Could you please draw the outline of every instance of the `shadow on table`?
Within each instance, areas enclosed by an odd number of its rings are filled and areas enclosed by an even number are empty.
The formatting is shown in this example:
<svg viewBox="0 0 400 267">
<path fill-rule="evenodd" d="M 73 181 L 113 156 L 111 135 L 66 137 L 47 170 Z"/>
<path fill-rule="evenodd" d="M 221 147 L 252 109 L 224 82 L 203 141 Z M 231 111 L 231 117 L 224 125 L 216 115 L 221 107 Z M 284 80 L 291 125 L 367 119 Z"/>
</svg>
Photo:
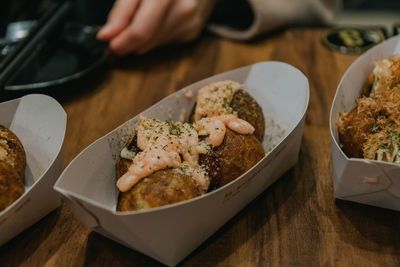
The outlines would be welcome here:
<svg viewBox="0 0 400 267">
<path fill-rule="evenodd" d="M 335 200 L 336 206 L 340 212 L 338 212 L 337 220 L 333 221 L 339 235 L 342 240 L 364 250 L 374 251 L 377 252 L 389 249 L 390 251 L 392 248 L 393 253 L 398 255 L 400 246 L 400 233 L 399 229 L 400 223 L 400 212 L 376 207 L 361 204 L 342 200 Z"/>
<path fill-rule="evenodd" d="M 43 243 L 48 237 L 52 231 L 57 222 L 59 218 L 62 210 L 58 208 L 53 211 L 23 232 L 18 235 L 9 241 L 4 245 L 0 247 L 0 256 L 1 262 L 7 262 L 7 266 L 19 266 L 23 264 Z M 52 255 L 56 250 L 52 252 L 47 250 L 47 256 L 43 255 L 42 259 L 42 263 L 45 263 Z M 65 241 L 61 238 L 55 241 L 58 243 L 52 243 L 53 247 L 57 248 Z M 17 255 L 13 254 L 18 251 Z M 14 253 L 10 253 L 11 250 Z"/>
<path fill-rule="evenodd" d="M 287 172 L 272 185 L 229 221 L 198 248 L 181 263 L 190 265 L 190 261 L 214 263 L 222 262 L 256 235 L 260 236 L 257 244 L 263 243 L 259 249 L 264 246 L 268 246 L 267 242 L 272 242 L 270 236 L 280 235 L 280 229 L 284 229 L 286 225 L 291 223 L 292 219 L 306 206 L 307 201 L 312 195 L 315 190 L 315 179 L 306 180 L 300 179 L 309 168 L 311 163 L 309 156 L 303 153 L 300 153 L 299 161 L 296 166 Z"/>
<path fill-rule="evenodd" d="M 215 74 L 215 67 L 217 64 L 220 47 L 219 39 L 207 33 L 204 33 L 199 39 L 191 43 L 167 45 L 153 50 L 146 54 L 142 55 L 129 55 L 113 59 L 112 65 L 114 69 L 126 72 L 139 72 L 145 75 L 153 75 L 163 73 L 170 79 L 174 78 L 172 85 L 175 90 L 180 89 L 190 84 L 211 76 Z M 179 72 L 181 68 L 177 68 L 178 64 L 182 65 L 189 64 L 190 67 L 186 69 L 183 75 Z M 172 70 L 178 71 L 171 76 Z M 203 66 L 210 66 L 208 69 Z"/>
<path fill-rule="evenodd" d="M 165 266 L 160 263 L 142 254 L 122 245 L 107 238 L 95 232 L 91 232 L 88 237 L 88 240 L 86 246 L 85 261 L 84 266 L 143 266 L 147 265 L 154 266 Z"/>
</svg>

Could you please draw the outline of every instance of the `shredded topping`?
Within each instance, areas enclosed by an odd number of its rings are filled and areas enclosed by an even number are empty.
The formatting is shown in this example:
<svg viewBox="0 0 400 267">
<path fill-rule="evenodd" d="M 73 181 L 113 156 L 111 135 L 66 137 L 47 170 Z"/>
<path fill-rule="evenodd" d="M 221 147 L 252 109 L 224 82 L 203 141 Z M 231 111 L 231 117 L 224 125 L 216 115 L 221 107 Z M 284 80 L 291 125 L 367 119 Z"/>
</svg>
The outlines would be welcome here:
<svg viewBox="0 0 400 267">
<path fill-rule="evenodd" d="M 388 58 L 377 62 L 375 67 L 372 73 L 373 75 L 373 87 L 371 93 L 371 97 L 376 97 L 389 90 L 393 88 L 393 87 L 397 87 L 400 82 L 400 55 L 394 55 Z"/>
<path fill-rule="evenodd" d="M 183 122 L 181 123 L 185 122 L 186 118 L 186 112 L 187 114 L 186 108 L 185 110 L 184 108 L 180 110 L 179 118 L 179 122 Z"/>
<path fill-rule="evenodd" d="M 338 126 L 339 132 L 345 137 L 353 140 L 353 144 L 362 148 L 362 157 L 382 161 L 386 161 L 400 164 L 400 55 L 395 55 L 377 62 L 369 78 L 371 85 L 371 91 L 368 97 L 363 97 L 356 100 L 356 109 L 346 114 L 341 114 Z"/>
<path fill-rule="evenodd" d="M 366 139 L 363 149 L 364 157 L 371 159 L 375 159 L 379 161 L 385 161 L 400 164 L 400 126 L 396 125 L 392 122 L 384 119 L 379 119 L 376 126 L 375 132 L 370 134 Z"/>
<path fill-rule="evenodd" d="M 192 90 L 187 90 L 189 91 L 184 92 L 184 96 L 189 99 L 193 97 L 193 93 Z"/>
<path fill-rule="evenodd" d="M 130 150 L 126 147 L 124 147 L 121 152 L 120 154 L 121 158 L 127 159 L 129 160 L 133 160 L 133 158 L 134 158 L 136 154 L 135 152 Z"/>
</svg>

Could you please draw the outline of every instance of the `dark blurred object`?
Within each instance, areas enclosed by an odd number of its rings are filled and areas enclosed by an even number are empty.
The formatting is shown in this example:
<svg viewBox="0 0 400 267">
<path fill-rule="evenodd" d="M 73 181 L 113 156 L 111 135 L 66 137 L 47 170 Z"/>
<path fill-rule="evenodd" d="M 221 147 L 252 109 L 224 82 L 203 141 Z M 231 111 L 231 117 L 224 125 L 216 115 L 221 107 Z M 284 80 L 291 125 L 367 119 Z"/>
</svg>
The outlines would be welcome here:
<svg viewBox="0 0 400 267">
<path fill-rule="evenodd" d="M 378 26 L 383 29 L 384 33 L 387 38 L 395 34 L 393 30 L 393 25 L 399 22 L 400 12 L 400 0 L 349 0 L 347 1 L 343 1 L 343 9 L 341 13 L 337 15 L 332 24 L 339 26 L 360 26 L 374 28 Z"/>
<path fill-rule="evenodd" d="M 8 24 L 5 38 L 2 39 L 2 48 L 1 46 L 2 55 L 0 65 L 0 88 L 5 86 L 9 78 L 19 69 L 21 69 L 22 65 L 35 51 L 42 41 L 46 39 L 60 23 L 60 22 L 66 15 L 69 10 L 70 6 L 68 2 L 64 3 L 55 3 L 50 6 L 48 11 L 41 19 L 36 22 L 32 21 L 13 22 Z M 21 25 L 30 25 L 24 27 Z"/>
<path fill-rule="evenodd" d="M 237 30 L 244 30 L 250 27 L 254 20 L 254 16 L 253 11 L 248 2 L 244 0 L 221 0 L 217 1 L 214 9 L 209 19 L 210 23 L 213 23 L 221 25 L 228 25 L 233 28 Z"/>
<path fill-rule="evenodd" d="M 398 23 L 394 25 L 393 28 L 393 35 L 397 35 L 400 34 L 400 23 Z"/>
<path fill-rule="evenodd" d="M 399 10 L 400 8 L 400 1 L 398 0 L 345 0 L 347 1 L 343 1 L 343 5 L 344 9 L 353 9 L 370 10 L 374 10 L 378 9 L 383 10 L 390 10 L 395 9 Z"/>
<path fill-rule="evenodd" d="M 26 38 L 27 38 L 30 33 L 37 25 L 36 21 L 24 21 L 20 22 L 15 22 L 8 24 L 4 39 L 0 39 L 0 73 L 9 60 L 6 58 L 11 58 L 14 53 L 15 53 L 19 43 L 20 43 Z"/>
<path fill-rule="evenodd" d="M 1 0 L 0 9 L 0 36 L 4 36 L 8 24 L 12 22 L 20 21 L 33 20 L 37 20 L 41 18 L 49 9 L 51 5 L 60 1 L 56 0 Z"/>
<path fill-rule="evenodd" d="M 50 6 L 61 2 L 66 2 L 66 0 L 1 0 L 0 9 L 0 36 L 4 36 L 7 26 L 10 22 L 30 20 L 37 20 L 44 16 L 49 9 Z M 114 0 L 69 0 L 71 7 L 71 11 L 69 14 L 69 20 L 88 25 L 102 25 L 106 20 L 108 13 L 113 6 Z"/>
<path fill-rule="evenodd" d="M 70 81 L 71 80 L 80 78 L 97 67 L 104 61 L 107 54 L 105 45 L 99 43 L 95 38 L 98 28 L 75 23 L 66 23 L 62 30 L 62 34 L 50 36 L 47 40 L 42 41 L 24 63 L 20 71 L 17 72 L 10 78 L 5 86 L 5 90 L 22 90 L 42 88 L 53 86 Z"/>
<path fill-rule="evenodd" d="M 322 38 L 323 44 L 328 48 L 332 50 L 338 51 L 345 54 L 360 54 L 364 52 L 375 45 L 383 41 L 385 38 L 384 30 L 379 27 L 338 27 L 329 29 L 325 32 Z"/>
<path fill-rule="evenodd" d="M 80 1 L 49 1 L 46 13 L 34 11 L 29 15 L 24 14 L 20 17 L 30 18 L 40 15 L 40 19 L 36 21 L 13 22 L 8 24 L 5 36 L 0 43 L 0 50 L 2 54 L 0 58 L 0 89 L 7 91 L 28 91 L 34 89 L 41 89 L 56 86 L 82 77 L 99 67 L 104 61 L 108 53 L 107 45 L 97 41 L 96 36 L 98 30 L 105 18 L 110 6 L 105 6 L 93 1 Z M 103 10 L 98 14 L 94 14 L 93 10 Z M 29 12 L 24 8 L 21 13 Z M 78 11 L 86 12 L 86 16 Z M 93 4 L 90 9 L 88 3 Z M 18 38 L 9 38 L 13 36 Z"/>
<path fill-rule="evenodd" d="M 74 0 L 70 2 L 72 2 L 71 19 L 72 21 L 79 22 L 86 25 L 101 25 L 105 24 L 108 14 L 112 7 L 115 0 Z"/>
</svg>

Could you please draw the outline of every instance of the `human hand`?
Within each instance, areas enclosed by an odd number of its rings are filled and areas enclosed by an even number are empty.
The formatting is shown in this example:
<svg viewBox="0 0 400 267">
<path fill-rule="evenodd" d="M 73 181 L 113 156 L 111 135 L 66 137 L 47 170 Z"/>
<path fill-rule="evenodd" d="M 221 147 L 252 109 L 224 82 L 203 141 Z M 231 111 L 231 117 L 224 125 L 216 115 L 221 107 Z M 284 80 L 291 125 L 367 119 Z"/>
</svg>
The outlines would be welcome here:
<svg viewBox="0 0 400 267">
<path fill-rule="evenodd" d="M 178 43 L 192 41 L 199 35 L 209 16 L 216 0 L 117 0 L 109 14 L 107 22 L 98 33 L 97 38 L 102 41 L 109 41 L 109 47 L 115 54 L 122 55 L 132 53 L 143 54 L 156 47 L 169 43 Z"/>
</svg>

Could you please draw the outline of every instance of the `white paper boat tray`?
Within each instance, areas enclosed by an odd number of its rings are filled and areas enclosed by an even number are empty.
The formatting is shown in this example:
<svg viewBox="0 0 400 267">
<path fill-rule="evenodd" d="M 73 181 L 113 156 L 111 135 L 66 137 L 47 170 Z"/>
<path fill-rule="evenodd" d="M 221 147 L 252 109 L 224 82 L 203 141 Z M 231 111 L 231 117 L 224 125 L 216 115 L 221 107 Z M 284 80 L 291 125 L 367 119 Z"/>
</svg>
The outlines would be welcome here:
<svg viewBox="0 0 400 267">
<path fill-rule="evenodd" d="M 263 144 L 266 148 L 275 143 L 275 147 L 255 166 L 236 180 L 212 192 L 188 201 L 144 211 L 132 212 L 115 212 L 118 191 L 115 185 L 115 159 L 132 133 L 134 127 L 138 121 L 139 115 L 128 121 L 92 144 L 79 154 L 64 171 L 54 187 L 62 196 L 78 217 L 90 228 L 103 235 L 168 265 L 176 265 L 239 211 L 296 163 L 300 148 L 305 115 L 309 99 L 309 87 L 307 78 L 298 70 L 288 64 L 277 62 L 262 62 L 257 64 L 223 73 L 195 83 L 167 97 L 141 114 L 163 120 L 169 119 L 178 120 L 182 108 L 190 112 L 195 102 L 195 97 L 189 99 L 184 96 L 185 91 L 191 90 L 196 97 L 198 89 L 212 82 L 229 79 L 245 84 L 246 88 L 262 107 L 267 123 L 267 135 Z"/>
<path fill-rule="evenodd" d="M 24 147 L 26 153 L 27 165 L 24 179 L 25 189 L 25 193 L 11 205 L 0 213 L 0 246 L 24 230 L 60 205 L 60 197 L 52 188 L 56 180 L 59 176 L 62 170 L 62 156 L 60 152 L 62 147 L 66 128 L 66 113 L 58 102 L 49 96 L 41 95 L 28 95 L 21 98 L 1 103 L 0 104 L 0 123 L 10 129 L 17 135 Z"/>
<path fill-rule="evenodd" d="M 400 37 L 394 37 L 371 49 L 354 61 L 344 74 L 338 86 L 336 94 L 332 105 L 330 117 L 330 126 L 332 142 L 333 175 L 334 191 L 335 198 L 342 199 L 389 209 L 400 210 L 400 166 L 395 164 L 363 159 L 348 158 L 340 148 L 337 128 L 337 124 L 339 117 L 339 113 L 349 112 L 355 105 L 355 100 L 360 97 L 363 85 L 369 75 L 373 69 L 377 61 L 387 58 L 394 54 L 400 54 Z"/>
</svg>

